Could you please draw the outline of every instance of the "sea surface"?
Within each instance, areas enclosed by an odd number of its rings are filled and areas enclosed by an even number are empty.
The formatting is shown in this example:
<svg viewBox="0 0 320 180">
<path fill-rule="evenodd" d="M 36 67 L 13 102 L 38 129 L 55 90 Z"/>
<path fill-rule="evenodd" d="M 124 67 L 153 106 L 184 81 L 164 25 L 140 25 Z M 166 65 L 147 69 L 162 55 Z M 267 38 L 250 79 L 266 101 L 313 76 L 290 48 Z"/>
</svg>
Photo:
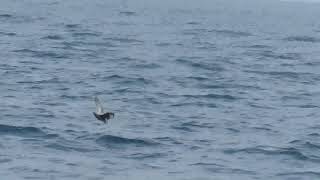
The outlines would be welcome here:
<svg viewBox="0 0 320 180">
<path fill-rule="evenodd" d="M 320 178 L 320 3 L 308 2 L 268 0 L 107 0 L 1 0 L 0 15 L 0 179 L 13 180 L 103 180 L 107 179 L 118 180 L 271 180 L 315 180 Z M 99 96 L 107 111 L 115 112 L 115 118 L 105 124 L 96 120 L 92 113 L 96 110 L 92 96 Z"/>
</svg>

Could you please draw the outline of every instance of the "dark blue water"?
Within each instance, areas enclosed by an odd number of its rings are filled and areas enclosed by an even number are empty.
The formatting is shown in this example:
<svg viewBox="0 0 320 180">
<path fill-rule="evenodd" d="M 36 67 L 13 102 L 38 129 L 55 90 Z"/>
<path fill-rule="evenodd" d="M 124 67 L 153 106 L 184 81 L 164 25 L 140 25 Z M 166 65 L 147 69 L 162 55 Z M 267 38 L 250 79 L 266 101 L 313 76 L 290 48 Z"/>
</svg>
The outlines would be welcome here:
<svg viewBox="0 0 320 180">
<path fill-rule="evenodd" d="M 307 180 L 320 178 L 320 103 L 320 3 L 268 1 L 176 0 L 157 1 L 153 0 L 111 0 L 107 1 L 91 0 L 64 1 L 60 0 L 20 0 L 2 0 L 0 13 L 0 177 L 9 180 L 32 179 L 66 179 L 89 180 L 117 179 L 156 180 L 168 179 L 191 180 L 228 179 L 247 180 L 252 179 Z M 95 109 L 93 98 L 96 94 L 100 97 L 108 111 L 115 112 L 116 118 L 106 125 L 96 120 L 92 113 Z"/>
</svg>

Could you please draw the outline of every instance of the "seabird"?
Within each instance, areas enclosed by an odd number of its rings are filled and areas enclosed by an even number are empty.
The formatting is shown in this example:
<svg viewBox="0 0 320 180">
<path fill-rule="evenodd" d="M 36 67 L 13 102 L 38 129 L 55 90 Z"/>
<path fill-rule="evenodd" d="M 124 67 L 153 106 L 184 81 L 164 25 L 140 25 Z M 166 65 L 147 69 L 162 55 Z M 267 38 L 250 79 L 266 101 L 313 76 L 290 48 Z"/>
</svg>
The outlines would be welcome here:
<svg viewBox="0 0 320 180">
<path fill-rule="evenodd" d="M 93 112 L 94 116 L 99 120 L 105 123 L 107 123 L 108 120 L 114 117 L 114 113 L 110 112 L 108 112 L 104 113 L 104 111 L 99 99 L 97 98 L 99 97 L 95 96 L 94 99 L 96 106 L 96 112 Z"/>
</svg>

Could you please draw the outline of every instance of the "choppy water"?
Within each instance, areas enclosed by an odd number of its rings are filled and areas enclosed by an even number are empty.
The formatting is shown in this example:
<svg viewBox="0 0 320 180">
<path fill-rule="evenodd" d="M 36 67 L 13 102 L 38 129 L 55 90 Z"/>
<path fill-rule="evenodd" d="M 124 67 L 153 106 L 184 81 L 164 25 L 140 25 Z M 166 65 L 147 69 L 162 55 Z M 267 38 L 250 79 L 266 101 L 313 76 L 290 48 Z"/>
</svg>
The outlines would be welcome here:
<svg viewBox="0 0 320 180">
<path fill-rule="evenodd" d="M 267 1 L 178 0 L 157 1 L 153 0 L 119 1 L 80 0 L 76 1 L 50 0 L 24 0 L 18 1 L 2 0 L 0 11 L 0 177 L 7 179 L 74 179 L 81 180 L 120 179 L 216 179 L 223 180 L 236 179 L 240 180 L 257 179 L 320 179 L 320 130 L 319 111 L 320 89 L 320 4 L 314 3 Z M 91 113 L 95 109 L 92 96 L 99 95 L 107 108 L 116 113 L 116 118 L 107 125 L 98 122 Z"/>
</svg>

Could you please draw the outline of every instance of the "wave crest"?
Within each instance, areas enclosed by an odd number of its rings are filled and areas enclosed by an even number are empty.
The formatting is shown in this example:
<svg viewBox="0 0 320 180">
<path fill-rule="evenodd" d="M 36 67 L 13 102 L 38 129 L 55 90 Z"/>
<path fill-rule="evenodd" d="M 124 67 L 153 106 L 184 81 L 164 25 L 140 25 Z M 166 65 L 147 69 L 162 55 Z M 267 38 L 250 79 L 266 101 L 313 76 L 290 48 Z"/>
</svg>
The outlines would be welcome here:
<svg viewBox="0 0 320 180">
<path fill-rule="evenodd" d="M 116 136 L 110 135 L 104 135 L 100 137 L 95 141 L 98 143 L 98 144 L 106 147 L 110 147 L 127 146 L 134 146 L 138 147 L 151 146 L 157 145 L 158 143 L 148 140 L 138 139 L 137 138 L 133 139 Z"/>
</svg>

